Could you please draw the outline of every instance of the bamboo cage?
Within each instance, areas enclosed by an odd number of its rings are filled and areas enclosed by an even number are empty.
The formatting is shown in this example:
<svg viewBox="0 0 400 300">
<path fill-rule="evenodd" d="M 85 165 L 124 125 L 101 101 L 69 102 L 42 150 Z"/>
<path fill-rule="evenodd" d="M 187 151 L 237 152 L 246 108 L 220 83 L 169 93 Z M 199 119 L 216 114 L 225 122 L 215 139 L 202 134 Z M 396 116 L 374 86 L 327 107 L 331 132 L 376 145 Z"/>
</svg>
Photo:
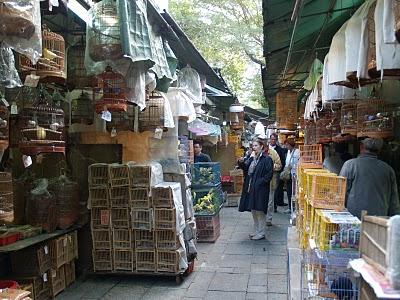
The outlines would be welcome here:
<svg viewBox="0 0 400 300">
<path fill-rule="evenodd" d="M 153 94 L 146 102 L 146 109 L 139 114 L 139 132 L 148 131 L 153 131 L 157 128 L 164 128 L 164 101 L 163 97 L 159 95 Z"/>
<path fill-rule="evenodd" d="M 280 128 L 285 128 L 289 130 L 293 130 L 296 129 L 297 119 L 297 93 L 292 91 L 279 91 L 276 96 L 276 114 L 277 126 Z"/>
</svg>

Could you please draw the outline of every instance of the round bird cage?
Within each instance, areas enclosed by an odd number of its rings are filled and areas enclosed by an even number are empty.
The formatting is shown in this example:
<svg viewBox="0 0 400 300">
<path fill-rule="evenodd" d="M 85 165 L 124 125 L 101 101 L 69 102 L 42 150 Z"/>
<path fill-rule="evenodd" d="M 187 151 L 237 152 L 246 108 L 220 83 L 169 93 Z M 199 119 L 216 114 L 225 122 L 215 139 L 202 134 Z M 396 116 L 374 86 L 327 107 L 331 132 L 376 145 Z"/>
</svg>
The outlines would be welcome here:
<svg viewBox="0 0 400 300">
<path fill-rule="evenodd" d="M 163 128 L 165 119 L 164 116 L 164 101 L 163 97 L 157 94 L 153 93 L 150 97 L 146 102 L 146 109 L 139 113 L 139 132 L 148 131 L 153 131 L 157 128 Z"/>
<path fill-rule="evenodd" d="M 229 108 L 230 128 L 233 130 L 243 130 L 244 126 L 244 106 L 236 99 L 235 101 Z"/>
<path fill-rule="evenodd" d="M 97 113 L 107 110 L 111 112 L 123 112 L 127 111 L 127 89 L 125 81 L 123 76 L 116 72 L 115 73 L 109 65 L 103 73 L 96 77 L 96 86 L 93 90 L 93 95 L 95 103 L 95 109 Z"/>
<path fill-rule="evenodd" d="M 56 108 L 49 105 L 42 96 L 37 104 L 31 107 L 24 108 L 20 115 L 19 126 L 21 134 L 21 139 L 19 143 L 20 152 L 26 155 L 33 155 L 41 153 L 65 153 L 65 141 L 63 140 L 64 118 L 64 113 L 62 109 Z"/>
<path fill-rule="evenodd" d="M 35 31 L 34 18 L 34 10 L 31 1 L 24 0 L 26 1 L 19 1 L 17 6 L 14 1 L 0 1 L 0 35 L 5 36 L 11 36 L 19 38 L 27 39 L 31 38 Z"/>
<path fill-rule="evenodd" d="M 0 151 L 5 149 L 8 148 L 9 144 L 9 112 L 6 106 L 0 106 Z"/>
<path fill-rule="evenodd" d="M 60 35 L 50 31 L 46 26 L 42 31 L 42 57 L 40 57 L 36 65 L 34 65 L 29 58 L 23 55 L 19 55 L 19 70 L 25 74 L 32 73 L 50 82 L 55 81 L 60 81 L 60 83 L 64 83 L 66 76 L 64 68 L 65 56 L 65 45 L 64 38 Z"/>
<path fill-rule="evenodd" d="M 93 78 L 87 75 L 85 65 L 84 67 L 85 51 L 85 45 L 83 41 L 69 48 L 67 55 L 68 59 L 67 70 L 68 77 L 67 78 L 67 83 L 71 90 L 74 89 L 82 89 L 92 87 L 93 83 Z"/>
<path fill-rule="evenodd" d="M 112 0 L 104 0 L 95 4 L 92 9 L 92 20 L 91 25 L 89 28 L 89 53 L 90 57 L 93 61 L 114 60 L 119 59 L 123 57 L 122 47 L 120 37 L 120 23 L 116 1 Z"/>
<path fill-rule="evenodd" d="M 366 101 L 360 101 L 357 106 L 357 137 L 384 138 L 389 138 L 393 137 L 394 133 L 394 120 L 393 115 L 394 109 L 393 105 L 387 103 L 383 100 L 379 99 L 371 99 Z"/>
<path fill-rule="evenodd" d="M 92 124 L 93 123 L 94 113 L 92 102 L 88 94 L 88 93 L 82 91 L 80 96 L 77 99 L 73 100 L 72 111 L 72 123 Z"/>
</svg>

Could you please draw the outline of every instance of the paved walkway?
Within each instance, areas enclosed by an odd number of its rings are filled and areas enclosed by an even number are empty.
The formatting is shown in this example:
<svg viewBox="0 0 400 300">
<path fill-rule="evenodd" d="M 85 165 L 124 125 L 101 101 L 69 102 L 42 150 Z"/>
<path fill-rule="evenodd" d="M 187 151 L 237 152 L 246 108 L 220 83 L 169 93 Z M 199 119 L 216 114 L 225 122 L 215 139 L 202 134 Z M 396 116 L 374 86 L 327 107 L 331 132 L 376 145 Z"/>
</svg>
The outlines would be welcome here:
<svg viewBox="0 0 400 300">
<path fill-rule="evenodd" d="M 274 215 L 273 227 L 269 227 L 265 240 L 257 241 L 250 241 L 248 235 L 252 229 L 252 221 L 250 213 L 239 213 L 236 208 L 224 208 L 221 212 L 221 235 L 217 242 L 212 244 L 198 244 L 199 253 L 194 272 L 185 279 L 181 285 L 177 285 L 174 278 L 135 277 L 105 276 L 93 276 L 79 280 L 69 288 L 58 296 L 56 300 L 99 299 L 127 300 L 136 299 L 155 299 L 170 300 L 189 299 L 193 300 L 198 299 L 234 300 L 238 299 L 287 300 L 287 251 L 286 247 L 287 239 L 288 215 L 278 213 Z"/>
</svg>

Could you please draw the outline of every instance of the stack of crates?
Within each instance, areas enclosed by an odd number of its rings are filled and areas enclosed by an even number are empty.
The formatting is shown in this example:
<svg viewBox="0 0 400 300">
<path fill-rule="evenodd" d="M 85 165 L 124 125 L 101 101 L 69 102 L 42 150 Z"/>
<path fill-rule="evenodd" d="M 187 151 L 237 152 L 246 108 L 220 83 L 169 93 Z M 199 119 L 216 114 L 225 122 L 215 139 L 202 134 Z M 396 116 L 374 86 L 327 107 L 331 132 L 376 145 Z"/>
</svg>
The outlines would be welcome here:
<svg viewBox="0 0 400 300">
<path fill-rule="evenodd" d="M 61 292 L 75 281 L 75 261 L 78 257 L 78 250 L 77 231 L 72 232 L 57 238 L 50 241 L 50 247 L 49 249 L 51 257 L 51 261 L 50 284 L 52 298 Z"/>
</svg>

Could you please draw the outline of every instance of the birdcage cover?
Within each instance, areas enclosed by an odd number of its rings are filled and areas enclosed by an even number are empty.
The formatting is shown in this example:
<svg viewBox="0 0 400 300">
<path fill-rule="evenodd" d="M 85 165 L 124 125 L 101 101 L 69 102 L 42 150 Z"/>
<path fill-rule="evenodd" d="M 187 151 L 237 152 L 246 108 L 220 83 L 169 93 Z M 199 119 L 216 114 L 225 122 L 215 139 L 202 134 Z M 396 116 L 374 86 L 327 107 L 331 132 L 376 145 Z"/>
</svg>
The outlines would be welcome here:
<svg viewBox="0 0 400 300">
<path fill-rule="evenodd" d="M 0 85 L 2 85 L 6 87 L 7 88 L 13 88 L 22 86 L 22 84 L 17 71 L 15 67 L 15 60 L 11 48 L 7 47 L 0 47 Z"/>
<path fill-rule="evenodd" d="M 0 40 L 8 47 L 21 54 L 26 55 L 35 65 L 42 54 L 42 37 L 41 26 L 40 1 L 17 0 L 0 1 Z"/>
<path fill-rule="evenodd" d="M 347 81 L 345 68 L 346 64 L 345 37 L 345 33 L 348 22 L 345 22 L 342 26 L 334 36 L 329 50 L 329 60 L 330 62 L 328 66 L 329 78 L 329 84 L 335 84 L 342 83 Z"/>
<path fill-rule="evenodd" d="M 145 100 L 146 98 L 146 92 L 145 88 L 146 84 L 146 73 L 147 67 L 141 62 L 137 62 L 135 63 L 131 63 L 127 71 L 126 76 L 126 83 L 128 90 L 128 95 L 127 100 L 138 105 L 140 110 L 143 110 L 146 106 Z"/>
<path fill-rule="evenodd" d="M 194 104 L 204 104 L 203 98 L 202 95 L 202 90 L 201 86 L 200 77 L 196 70 L 188 66 L 188 67 L 183 68 L 179 71 L 178 78 L 178 87 L 185 89 L 188 95 L 192 100 Z"/>
<path fill-rule="evenodd" d="M 309 76 L 307 78 L 304 83 L 304 88 L 308 90 L 313 90 L 314 87 L 317 82 L 322 75 L 324 66 L 321 61 L 317 58 L 316 58 L 312 64 L 310 68 Z"/>
<path fill-rule="evenodd" d="M 180 88 L 173 87 L 169 88 L 168 93 L 165 95 L 168 99 L 170 103 L 173 116 L 176 117 L 188 117 L 188 122 L 191 122 L 196 119 L 196 114 L 194 106 L 192 101 L 191 100 L 184 92 L 181 88 Z"/>
</svg>

